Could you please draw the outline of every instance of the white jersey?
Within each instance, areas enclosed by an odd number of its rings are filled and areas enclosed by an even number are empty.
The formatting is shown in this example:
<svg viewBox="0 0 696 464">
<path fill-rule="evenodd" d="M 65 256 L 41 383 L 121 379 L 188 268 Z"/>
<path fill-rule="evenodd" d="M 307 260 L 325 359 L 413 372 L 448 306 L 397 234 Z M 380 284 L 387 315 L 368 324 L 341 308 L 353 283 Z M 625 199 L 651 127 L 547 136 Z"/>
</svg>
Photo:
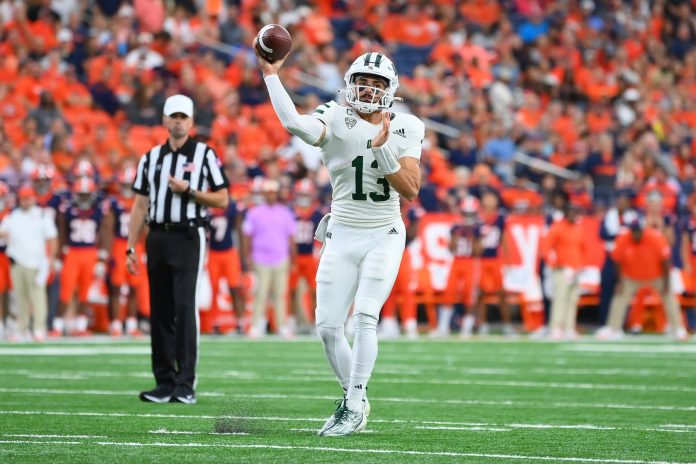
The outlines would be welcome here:
<svg viewBox="0 0 696 464">
<path fill-rule="evenodd" d="M 332 101 L 318 107 L 312 115 L 327 125 L 327 133 L 320 145 L 322 149 L 322 160 L 328 169 L 333 190 L 331 210 L 332 218 L 346 225 L 360 227 L 378 227 L 392 223 L 401 216 L 398 192 L 392 189 L 380 170 L 371 150 L 371 141 L 381 129 L 382 124 L 372 124 L 362 119 L 355 110 Z M 399 112 L 390 112 L 392 116 L 387 144 L 399 159 L 406 156 L 421 159 L 421 144 L 424 137 L 424 124 L 415 116 Z"/>
</svg>

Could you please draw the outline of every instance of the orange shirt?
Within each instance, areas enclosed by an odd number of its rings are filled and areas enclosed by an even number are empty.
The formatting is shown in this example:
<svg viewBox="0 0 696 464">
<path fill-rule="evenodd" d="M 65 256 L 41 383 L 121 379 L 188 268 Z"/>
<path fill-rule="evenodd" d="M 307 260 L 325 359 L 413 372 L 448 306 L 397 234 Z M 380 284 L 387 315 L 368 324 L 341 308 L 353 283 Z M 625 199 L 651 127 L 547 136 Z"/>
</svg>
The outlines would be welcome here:
<svg viewBox="0 0 696 464">
<path fill-rule="evenodd" d="M 658 278 L 663 275 L 663 262 L 671 257 L 670 247 L 665 237 L 659 231 L 649 228 L 645 228 L 640 242 L 634 242 L 631 231 L 626 231 L 617 236 L 616 246 L 612 254 L 613 259 L 619 264 L 621 274 L 636 280 L 646 280 Z"/>
<path fill-rule="evenodd" d="M 567 267 L 578 269 L 582 267 L 585 245 L 584 228 L 579 221 L 572 223 L 565 219 L 553 223 L 545 239 L 544 248 L 544 254 L 549 265 L 553 267 Z"/>
</svg>

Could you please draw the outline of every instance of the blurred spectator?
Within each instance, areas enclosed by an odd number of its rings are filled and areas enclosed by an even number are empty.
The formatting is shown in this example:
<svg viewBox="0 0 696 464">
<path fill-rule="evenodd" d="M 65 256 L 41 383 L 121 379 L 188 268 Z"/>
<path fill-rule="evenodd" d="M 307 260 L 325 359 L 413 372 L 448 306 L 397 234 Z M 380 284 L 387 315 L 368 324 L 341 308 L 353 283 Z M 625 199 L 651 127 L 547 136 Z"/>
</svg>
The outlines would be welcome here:
<svg viewBox="0 0 696 464">
<path fill-rule="evenodd" d="M 255 337 L 266 335 L 266 309 L 269 292 L 273 292 L 273 306 L 275 313 L 275 328 L 277 333 L 288 334 L 286 324 L 289 269 L 295 258 L 294 235 L 296 231 L 296 221 L 292 212 L 288 207 L 278 202 L 280 184 L 276 180 L 268 179 L 263 182 L 262 188 L 264 197 L 264 203 L 253 207 L 248 211 L 242 225 L 243 241 L 243 261 L 251 264 L 257 279 L 252 326 L 248 335 Z"/>
<path fill-rule="evenodd" d="M 36 206 L 36 194 L 31 186 L 23 186 L 18 193 L 20 207 L 5 217 L 0 225 L 0 234 L 7 242 L 7 254 L 11 261 L 11 274 L 17 305 L 17 320 L 18 340 L 23 341 L 33 339 L 37 341 L 45 341 L 46 333 L 47 313 L 46 284 L 57 249 L 57 232 L 55 224 L 49 216 L 43 215 L 41 209 Z"/>
<path fill-rule="evenodd" d="M 573 340 L 579 337 L 576 330 L 577 304 L 580 294 L 579 274 L 582 267 L 582 260 L 585 249 L 584 229 L 579 220 L 580 209 L 576 204 L 567 203 L 563 219 L 552 224 L 544 243 L 542 254 L 545 258 L 546 264 L 552 268 L 553 293 L 549 326 L 551 338 L 557 340 L 564 339 Z"/>
</svg>

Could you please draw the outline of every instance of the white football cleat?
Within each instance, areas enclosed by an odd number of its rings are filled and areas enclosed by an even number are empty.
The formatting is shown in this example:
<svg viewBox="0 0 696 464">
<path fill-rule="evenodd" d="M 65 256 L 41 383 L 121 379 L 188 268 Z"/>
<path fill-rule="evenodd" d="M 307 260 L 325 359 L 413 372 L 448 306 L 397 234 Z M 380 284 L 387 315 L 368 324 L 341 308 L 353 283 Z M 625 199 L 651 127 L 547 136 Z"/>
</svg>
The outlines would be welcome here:
<svg viewBox="0 0 696 464">
<path fill-rule="evenodd" d="M 367 423 L 367 418 L 364 409 L 364 405 L 360 403 L 359 410 L 350 409 L 347 398 L 340 405 L 334 415 L 334 422 L 333 426 L 319 433 L 322 436 L 345 436 L 362 431 L 365 427 Z"/>
</svg>

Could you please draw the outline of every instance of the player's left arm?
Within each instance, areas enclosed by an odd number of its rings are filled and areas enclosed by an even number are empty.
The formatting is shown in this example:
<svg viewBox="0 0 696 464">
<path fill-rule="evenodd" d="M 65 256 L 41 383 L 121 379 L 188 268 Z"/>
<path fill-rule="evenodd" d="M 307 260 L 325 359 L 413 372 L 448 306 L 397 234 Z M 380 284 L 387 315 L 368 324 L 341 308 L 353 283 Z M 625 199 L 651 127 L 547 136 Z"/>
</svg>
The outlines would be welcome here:
<svg viewBox="0 0 696 464">
<path fill-rule="evenodd" d="M 415 158 L 406 156 L 399 159 L 398 161 L 401 167 L 396 173 L 385 176 L 391 186 L 405 198 L 409 201 L 414 201 L 417 197 L 419 192 L 421 179 L 419 160 Z"/>
<path fill-rule="evenodd" d="M 385 110 L 382 114 L 382 127 L 380 131 L 371 141 L 371 148 L 379 166 L 391 186 L 407 200 L 413 201 L 417 198 L 420 188 L 421 176 L 419 163 L 420 147 L 408 147 L 400 158 L 387 143 L 390 133 L 391 113 Z M 418 132 L 418 144 L 423 139 L 424 129 L 421 122 Z"/>
</svg>

